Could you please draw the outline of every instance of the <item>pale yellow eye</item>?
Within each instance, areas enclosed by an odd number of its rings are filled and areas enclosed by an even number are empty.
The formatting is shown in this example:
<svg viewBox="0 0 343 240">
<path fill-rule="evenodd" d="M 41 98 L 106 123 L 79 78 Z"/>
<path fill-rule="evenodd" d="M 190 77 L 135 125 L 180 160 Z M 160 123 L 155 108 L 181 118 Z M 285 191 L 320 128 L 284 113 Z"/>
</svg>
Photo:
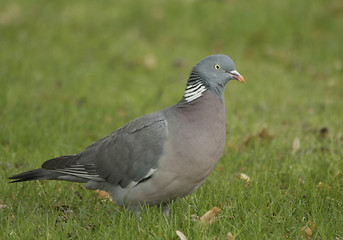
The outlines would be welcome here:
<svg viewBox="0 0 343 240">
<path fill-rule="evenodd" d="M 220 69 L 220 65 L 216 64 L 215 63 L 214 67 L 217 71 L 218 70 Z"/>
</svg>

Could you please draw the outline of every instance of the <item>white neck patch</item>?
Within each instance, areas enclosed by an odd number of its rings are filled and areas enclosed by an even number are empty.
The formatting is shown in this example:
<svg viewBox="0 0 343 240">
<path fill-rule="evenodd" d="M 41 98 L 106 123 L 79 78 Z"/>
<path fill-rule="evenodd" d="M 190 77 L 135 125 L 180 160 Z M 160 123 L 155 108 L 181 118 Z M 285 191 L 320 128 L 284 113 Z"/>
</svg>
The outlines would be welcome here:
<svg viewBox="0 0 343 240">
<path fill-rule="evenodd" d="M 187 102 L 190 102 L 202 96 L 202 93 L 206 91 L 207 90 L 205 86 L 199 81 L 191 85 L 187 85 L 184 95 L 184 97 Z"/>
</svg>

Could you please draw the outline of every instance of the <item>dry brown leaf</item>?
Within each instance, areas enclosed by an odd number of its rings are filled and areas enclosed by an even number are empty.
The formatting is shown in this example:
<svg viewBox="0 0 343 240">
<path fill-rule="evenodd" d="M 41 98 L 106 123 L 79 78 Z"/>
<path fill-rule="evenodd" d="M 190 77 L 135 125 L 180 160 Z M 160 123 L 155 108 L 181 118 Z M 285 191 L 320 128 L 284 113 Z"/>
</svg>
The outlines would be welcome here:
<svg viewBox="0 0 343 240">
<path fill-rule="evenodd" d="M 100 190 L 96 190 L 97 194 L 98 194 L 98 198 L 108 197 L 109 195 L 106 191 Z"/>
<path fill-rule="evenodd" d="M 299 150 L 300 146 L 300 141 L 298 137 L 297 137 L 293 140 L 292 149 L 292 154 L 295 155 L 295 153 Z"/>
<path fill-rule="evenodd" d="M 220 166 L 218 168 L 217 166 L 217 171 L 222 172 L 224 171 L 224 167 Z"/>
<path fill-rule="evenodd" d="M 211 224 L 215 221 L 215 216 L 222 210 L 217 207 L 213 207 L 213 208 L 205 213 L 200 219 L 201 222 L 206 224 L 207 226 Z"/>
<path fill-rule="evenodd" d="M 273 139 L 273 135 L 272 135 L 268 132 L 266 128 L 263 128 L 258 135 L 259 138 L 264 139 Z"/>
<path fill-rule="evenodd" d="M 240 179 L 246 181 L 246 182 L 250 182 L 250 177 L 247 175 L 243 173 L 240 174 Z"/>
<path fill-rule="evenodd" d="M 230 232 L 228 232 L 227 235 L 227 240 L 232 240 L 234 237 L 232 233 Z"/>
<path fill-rule="evenodd" d="M 180 231 L 178 230 L 176 230 L 176 233 L 180 239 L 181 240 L 187 240 L 186 236 Z"/>
<path fill-rule="evenodd" d="M 308 240 L 311 239 L 312 235 L 312 231 L 310 227 L 306 226 L 303 226 L 301 229 L 301 230 L 303 233 L 303 235 L 304 239 Z"/>
<path fill-rule="evenodd" d="M 242 141 L 244 145 L 248 145 L 249 143 L 252 138 L 250 135 L 248 135 L 244 137 L 243 141 Z"/>
<path fill-rule="evenodd" d="M 252 142 L 256 142 L 254 141 L 259 140 L 263 141 L 266 140 L 271 140 L 275 137 L 273 135 L 268 132 L 266 128 L 263 128 L 258 134 L 254 135 L 248 135 L 243 138 L 242 144 L 244 145 L 248 145 Z"/>
<path fill-rule="evenodd" d="M 107 200 L 113 201 L 112 200 L 111 196 L 109 196 L 108 192 L 101 190 L 96 190 L 97 194 L 98 194 L 98 198 L 104 198 L 105 202 Z"/>
</svg>

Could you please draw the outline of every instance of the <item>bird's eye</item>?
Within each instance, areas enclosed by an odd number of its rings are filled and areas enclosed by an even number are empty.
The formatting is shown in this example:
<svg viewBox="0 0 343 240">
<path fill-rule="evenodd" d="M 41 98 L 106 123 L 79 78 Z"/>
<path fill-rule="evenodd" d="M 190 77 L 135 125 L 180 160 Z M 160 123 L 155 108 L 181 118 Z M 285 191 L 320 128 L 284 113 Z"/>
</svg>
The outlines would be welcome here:
<svg viewBox="0 0 343 240">
<path fill-rule="evenodd" d="M 215 63 L 214 67 L 217 71 L 218 70 L 220 69 L 220 65 L 216 64 Z"/>
</svg>

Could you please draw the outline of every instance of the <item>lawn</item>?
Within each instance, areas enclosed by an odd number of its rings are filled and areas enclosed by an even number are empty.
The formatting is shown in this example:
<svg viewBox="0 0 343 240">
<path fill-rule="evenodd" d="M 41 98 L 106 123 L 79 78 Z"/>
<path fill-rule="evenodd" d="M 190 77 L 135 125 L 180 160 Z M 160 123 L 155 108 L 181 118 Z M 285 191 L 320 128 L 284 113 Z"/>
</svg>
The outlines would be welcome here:
<svg viewBox="0 0 343 240">
<path fill-rule="evenodd" d="M 267 1 L 184 0 L 168 1 L 149 0 L 145 1 L 120 0 L 116 1 L 67 0 L 53 1 L 34 0 L 8 1 L 2 0 L 0 13 L 0 239 L 179 239 L 175 230 L 181 231 L 188 239 L 230 239 L 228 232 L 236 239 L 343 239 L 343 34 L 342 30 L 343 2 L 339 0 Z M 132 119 L 174 104 L 182 97 L 188 75 L 192 66 L 202 58 L 213 53 L 224 53 L 233 59 L 239 72 L 245 77 L 246 83 L 230 82 L 225 91 L 227 115 L 227 142 L 224 153 L 218 165 L 202 186 L 191 195 L 172 204 L 169 217 L 164 217 L 158 207 L 144 210 L 140 219 L 131 211 L 118 206 L 75 183 L 51 181 L 40 181 L 10 184 L 7 177 L 20 172 L 40 167 L 43 161 L 57 156 L 76 153 L 98 139 L 107 135 Z M 215 206 L 221 210 L 212 223 L 206 226 L 198 219 Z"/>
</svg>

